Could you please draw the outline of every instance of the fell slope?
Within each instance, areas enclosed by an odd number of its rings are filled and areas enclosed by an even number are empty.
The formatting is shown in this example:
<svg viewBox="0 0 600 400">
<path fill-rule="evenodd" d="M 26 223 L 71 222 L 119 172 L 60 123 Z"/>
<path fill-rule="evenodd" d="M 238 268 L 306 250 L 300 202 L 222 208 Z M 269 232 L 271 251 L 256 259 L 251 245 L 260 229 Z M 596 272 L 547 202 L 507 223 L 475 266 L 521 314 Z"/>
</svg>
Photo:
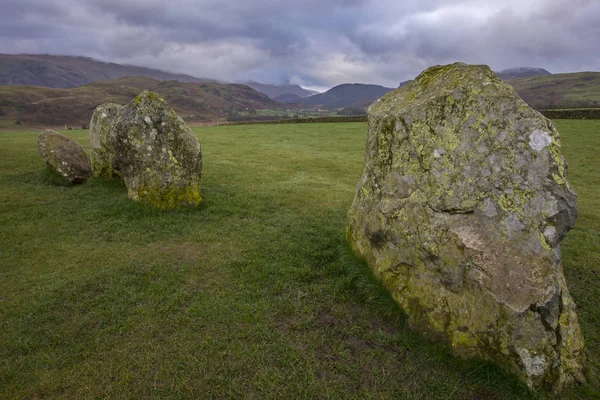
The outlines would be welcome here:
<svg viewBox="0 0 600 400">
<path fill-rule="evenodd" d="M 17 85 L 40 86 L 55 88 L 73 88 L 97 81 L 112 80 L 127 76 L 142 76 L 160 80 L 176 80 L 184 82 L 203 82 L 211 80 L 198 78 L 183 74 L 176 74 L 148 68 L 108 63 L 84 57 L 45 55 L 32 55 L 24 54 L 20 55 L 6 54 L 0 54 L 0 85 Z"/>
<path fill-rule="evenodd" d="M 71 89 L 62 89 L 28 86 L 0 86 L 0 118 L 13 121 L 19 121 L 35 125 L 81 125 L 88 124 L 94 109 L 101 104 L 111 102 L 121 104 L 128 103 L 143 90 L 147 89 L 158 93 L 182 116 L 192 120 L 207 121 L 223 119 L 228 113 L 250 109 L 278 108 L 280 104 L 247 86 L 238 84 L 224 84 L 212 82 L 195 83 L 172 81 L 160 81 L 144 77 L 127 77 L 112 81 L 101 81 Z"/>
<path fill-rule="evenodd" d="M 296 103 L 310 105 L 320 105 L 328 109 L 356 106 L 360 106 L 376 100 L 394 89 L 376 85 L 356 84 L 343 84 L 335 87 L 324 93 L 315 95 L 296 101 Z"/>
<path fill-rule="evenodd" d="M 286 93 L 281 95 L 280 95 L 273 98 L 273 100 L 274 100 L 281 103 L 296 103 L 297 101 L 302 99 L 302 97 L 292 93 Z"/>
<path fill-rule="evenodd" d="M 541 68 L 523 67 L 519 67 L 515 68 L 509 68 L 495 73 L 500 79 L 505 80 L 516 79 L 536 76 L 551 75 L 549 71 Z"/>
<path fill-rule="evenodd" d="M 538 76 L 509 80 L 507 82 L 512 85 L 523 99 L 532 107 L 536 109 L 557 108 L 579 108 L 600 107 L 600 72 L 582 72 L 580 73 L 569 73 Z"/>
<path fill-rule="evenodd" d="M 267 95 L 272 99 L 274 99 L 279 96 L 291 94 L 296 95 L 301 98 L 307 97 L 317 93 L 313 91 L 305 89 L 298 85 L 276 85 L 266 84 L 250 81 L 243 84 L 251 87 L 256 90 Z"/>
</svg>

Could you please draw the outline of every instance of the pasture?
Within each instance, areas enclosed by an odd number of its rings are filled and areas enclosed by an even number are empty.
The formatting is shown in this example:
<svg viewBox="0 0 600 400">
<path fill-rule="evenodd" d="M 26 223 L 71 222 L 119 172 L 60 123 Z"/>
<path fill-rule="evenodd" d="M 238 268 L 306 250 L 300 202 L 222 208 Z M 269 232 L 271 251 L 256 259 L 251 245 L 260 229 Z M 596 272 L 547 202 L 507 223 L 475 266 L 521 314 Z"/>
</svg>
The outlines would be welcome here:
<svg viewBox="0 0 600 400">
<path fill-rule="evenodd" d="M 204 164 L 201 192 L 204 202 L 199 208 L 163 213 L 145 208 L 128 199 L 123 183 L 93 178 L 78 186 L 53 186 L 36 149 L 37 132 L 0 132 L 0 398 L 244 398 L 267 399 L 301 398 L 488 399 L 551 399 L 550 394 L 532 394 L 513 378 L 487 363 L 454 359 L 445 348 L 424 340 L 406 328 L 401 313 L 378 287 L 363 264 L 347 252 L 344 242 L 345 218 L 362 168 L 366 123 L 228 126 L 194 129 L 203 146 Z M 600 135 L 600 120 L 557 120 L 565 156 L 569 164 L 569 180 L 579 197 L 579 220 L 561 246 L 569 288 L 576 302 L 587 348 L 589 384 L 565 392 L 567 399 L 598 398 L 600 394 Z M 88 146 L 87 131 L 67 131 L 67 135 Z"/>
</svg>

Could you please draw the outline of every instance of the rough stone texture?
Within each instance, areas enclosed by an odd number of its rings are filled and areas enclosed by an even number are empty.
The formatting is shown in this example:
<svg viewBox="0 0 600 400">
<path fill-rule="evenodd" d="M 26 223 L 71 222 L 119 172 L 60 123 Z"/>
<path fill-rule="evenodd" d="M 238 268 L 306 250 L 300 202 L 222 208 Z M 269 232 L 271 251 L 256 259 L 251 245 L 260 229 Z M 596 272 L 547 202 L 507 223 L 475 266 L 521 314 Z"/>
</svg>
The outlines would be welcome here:
<svg viewBox="0 0 600 400">
<path fill-rule="evenodd" d="M 92 169 L 94 176 L 109 178 L 120 176 L 118 169 L 114 161 L 115 151 L 110 144 L 110 136 L 114 135 L 114 125 L 120 112 L 124 108 L 121 105 L 109 103 L 97 107 L 93 114 L 90 124 L 89 133 L 90 147 L 91 145 L 90 158 Z"/>
<path fill-rule="evenodd" d="M 409 85 L 390 93 L 371 106 L 364 168 L 348 218 L 347 238 L 353 249 L 365 259 L 378 278 L 407 313 L 411 326 L 430 337 L 447 343 L 457 355 L 492 360 L 516 374 L 532 388 L 545 387 L 557 392 L 572 381 L 584 381 L 583 339 L 572 299 L 567 289 L 561 263 L 559 243 L 574 224 L 577 216 L 576 197 L 566 180 L 567 165 L 561 153 L 559 135 L 552 123 L 522 101 L 511 87 L 499 80 L 489 67 L 458 64 L 429 68 Z"/>
<path fill-rule="evenodd" d="M 202 163 L 201 147 L 195 135 L 178 115 L 155 93 L 145 91 L 120 111 L 114 124 L 114 135 L 108 135 L 108 148 L 115 150 L 113 162 L 123 178 L 128 189 L 129 197 L 155 208 L 162 209 L 171 209 L 186 205 L 197 205 L 201 200 L 199 193 L 199 182 L 201 177 Z"/>
<path fill-rule="evenodd" d="M 37 141 L 38 149 L 48 168 L 73 183 L 84 183 L 92 173 L 89 159 L 83 147 L 70 138 L 52 130 L 49 129 L 39 134 Z"/>
</svg>

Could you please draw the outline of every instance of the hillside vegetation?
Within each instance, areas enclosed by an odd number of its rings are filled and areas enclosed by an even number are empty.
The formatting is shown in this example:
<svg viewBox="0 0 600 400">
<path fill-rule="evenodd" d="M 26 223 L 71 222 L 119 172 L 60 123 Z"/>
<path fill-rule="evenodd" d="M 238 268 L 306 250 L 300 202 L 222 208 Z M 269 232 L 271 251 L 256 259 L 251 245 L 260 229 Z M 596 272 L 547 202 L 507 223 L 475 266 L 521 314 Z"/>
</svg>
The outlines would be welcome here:
<svg viewBox="0 0 600 400">
<path fill-rule="evenodd" d="M 37 132 L 0 132 L 0 399 L 100 398 L 125 399 L 440 399 L 549 400 L 556 397 L 542 393 L 536 396 L 498 368 L 479 362 L 458 360 L 448 350 L 409 332 L 392 300 L 370 279 L 369 270 L 345 250 L 344 239 L 347 211 L 353 199 L 364 160 L 366 123 L 199 127 L 196 132 L 203 146 L 204 160 L 200 208 L 163 213 L 148 209 L 129 199 L 122 182 L 93 179 L 79 186 L 65 187 L 51 185 L 36 147 Z M 592 399 L 600 397 L 600 229 L 600 161 L 596 150 L 600 145 L 600 121 L 558 121 L 564 153 L 569 163 L 569 180 L 579 198 L 579 220 L 561 246 L 567 284 L 577 306 L 586 344 L 590 383 L 565 392 L 564 399 Z M 87 146 L 87 131 L 70 131 L 66 134 Z"/>
<path fill-rule="evenodd" d="M 522 67 L 515 68 L 509 68 L 495 73 L 501 79 L 506 80 L 537 76 L 550 75 L 552 74 L 548 71 L 542 68 Z"/>
<path fill-rule="evenodd" d="M 507 82 L 512 85 L 523 99 L 532 107 L 537 109 L 554 108 L 577 108 L 600 107 L 600 72 L 582 72 L 580 73 L 570 73 L 546 75 L 509 80 Z"/>
<path fill-rule="evenodd" d="M 143 90 L 147 89 L 158 93 L 181 115 L 195 121 L 210 121 L 222 119 L 234 112 L 252 109 L 270 109 L 280 107 L 281 105 L 249 87 L 241 84 L 224 84 L 212 82 L 196 83 L 173 81 L 160 81 L 143 77 L 127 77 L 112 81 L 101 81 L 71 89 L 57 89 L 29 86 L 0 86 L 0 119 L 13 122 L 18 120 L 22 123 L 37 125 L 80 125 L 89 123 L 93 111 L 98 105 L 109 102 L 121 104 L 128 103 Z"/>
</svg>

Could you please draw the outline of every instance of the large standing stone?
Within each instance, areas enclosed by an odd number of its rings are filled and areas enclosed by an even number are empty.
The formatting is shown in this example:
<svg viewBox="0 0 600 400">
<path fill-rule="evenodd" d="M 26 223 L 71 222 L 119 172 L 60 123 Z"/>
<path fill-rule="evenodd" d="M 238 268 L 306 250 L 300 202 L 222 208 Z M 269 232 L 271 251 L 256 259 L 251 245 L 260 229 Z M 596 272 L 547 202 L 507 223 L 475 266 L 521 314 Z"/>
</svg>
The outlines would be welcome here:
<svg viewBox="0 0 600 400">
<path fill-rule="evenodd" d="M 90 123 L 89 134 L 90 145 L 91 149 L 90 154 L 90 158 L 92 169 L 94 176 L 104 177 L 106 178 L 119 177 L 119 172 L 114 160 L 115 152 L 111 145 L 111 141 L 110 137 L 115 135 L 114 126 L 120 112 L 124 107 L 117 104 L 109 103 L 97 107 L 94 112 Z"/>
<path fill-rule="evenodd" d="M 114 152 L 114 163 L 123 178 L 128 189 L 129 197 L 158 209 L 170 209 L 186 205 L 197 205 L 200 201 L 199 188 L 202 166 L 202 158 L 201 147 L 196 137 L 182 119 L 155 93 L 145 91 L 120 111 L 114 124 L 114 135 L 108 135 L 109 140 L 107 148 Z"/>
<path fill-rule="evenodd" d="M 70 138 L 52 130 L 49 129 L 39 134 L 37 142 L 39 152 L 49 169 L 73 183 L 84 183 L 91 174 L 90 161 L 83 147 L 79 144 Z"/>
<path fill-rule="evenodd" d="M 356 252 L 365 258 L 378 278 L 407 313 L 411 325 L 428 336 L 448 343 L 457 355 L 492 360 L 517 374 L 531 387 L 545 386 L 559 392 L 567 383 L 584 380 L 583 339 L 572 299 L 567 289 L 561 263 L 559 243 L 574 224 L 577 216 L 576 197 L 566 179 L 567 166 L 561 152 L 558 132 L 550 121 L 524 103 L 510 86 L 500 81 L 488 67 L 458 64 L 428 68 L 414 82 L 385 96 L 369 108 L 369 125 L 364 168 L 348 218 L 348 241 Z"/>
</svg>

